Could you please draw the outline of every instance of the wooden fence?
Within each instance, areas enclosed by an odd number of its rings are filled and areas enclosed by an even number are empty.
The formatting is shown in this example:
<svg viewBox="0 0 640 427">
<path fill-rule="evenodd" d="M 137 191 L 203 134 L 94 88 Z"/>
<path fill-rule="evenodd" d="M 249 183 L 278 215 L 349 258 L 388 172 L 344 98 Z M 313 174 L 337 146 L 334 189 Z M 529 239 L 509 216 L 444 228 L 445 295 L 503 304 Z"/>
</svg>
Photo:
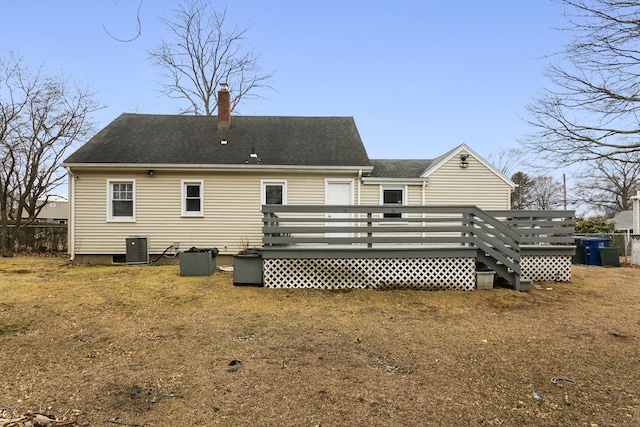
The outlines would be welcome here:
<svg viewBox="0 0 640 427">
<path fill-rule="evenodd" d="M 66 252 L 67 248 L 67 224 L 45 223 L 47 224 L 40 223 L 29 225 L 23 228 L 17 235 L 14 241 L 14 251 L 18 253 L 23 252 Z M 11 232 L 13 232 L 14 225 L 9 225 Z"/>
</svg>

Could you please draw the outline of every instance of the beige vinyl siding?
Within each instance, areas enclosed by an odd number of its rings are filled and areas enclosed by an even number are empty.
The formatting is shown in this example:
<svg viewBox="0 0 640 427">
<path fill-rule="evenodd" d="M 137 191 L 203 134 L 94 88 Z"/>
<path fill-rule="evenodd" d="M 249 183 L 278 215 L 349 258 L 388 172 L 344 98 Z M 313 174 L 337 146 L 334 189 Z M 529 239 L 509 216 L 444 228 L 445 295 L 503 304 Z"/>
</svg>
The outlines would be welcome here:
<svg viewBox="0 0 640 427">
<path fill-rule="evenodd" d="M 252 246 L 260 246 L 262 237 L 261 190 L 261 180 L 287 180 L 287 204 L 324 204 L 325 180 L 327 176 L 322 174 L 260 173 L 169 172 L 156 170 L 154 176 L 149 176 L 144 170 L 133 173 L 101 173 L 86 171 L 73 171 L 79 177 L 75 182 L 75 254 L 123 254 L 126 250 L 126 237 L 148 236 L 151 254 L 159 254 L 174 242 L 179 242 L 181 251 L 193 247 L 207 248 L 216 247 L 224 254 L 232 254 L 240 250 L 243 241 Z M 107 222 L 107 179 L 116 180 L 135 179 L 135 222 Z M 181 188 L 183 180 L 203 180 L 203 217 L 181 217 L 182 198 Z M 355 179 L 355 175 L 342 175 L 330 177 Z"/>
<path fill-rule="evenodd" d="M 380 185 L 374 184 L 361 184 L 360 189 L 361 187 L 360 205 L 380 205 Z"/>
<path fill-rule="evenodd" d="M 422 205 L 422 186 L 420 185 L 409 185 L 408 187 L 407 204 L 410 205 Z"/>
<path fill-rule="evenodd" d="M 468 157 L 469 166 L 465 169 L 459 167 L 459 158 L 454 157 L 429 176 L 426 192 L 426 205 L 475 205 L 482 209 L 488 210 L 495 209 L 510 209 L 511 187 L 491 170 L 472 157 Z"/>
<path fill-rule="evenodd" d="M 374 206 L 382 205 L 381 194 L 381 187 L 399 187 L 406 188 L 407 193 L 406 197 L 407 205 L 416 206 L 422 205 L 422 185 L 417 185 L 413 184 L 409 185 L 392 183 L 387 184 L 365 184 L 361 186 L 361 204 L 364 205 L 376 205 Z M 366 214 L 362 214 L 355 216 L 358 218 L 366 218 Z M 413 214 L 413 218 L 419 218 L 421 214 Z M 381 214 L 377 214 L 377 218 L 380 219 Z M 397 224 L 400 229 L 403 224 Z M 397 236 L 401 236 L 399 233 Z"/>
<path fill-rule="evenodd" d="M 475 205 L 483 209 L 510 209 L 511 186 L 483 164 L 471 157 L 467 159 L 469 166 L 465 169 L 459 167 L 460 160 L 458 156 L 454 156 L 450 161 L 441 166 L 430 175 L 426 184 L 424 202 L 425 206 L 448 205 Z M 387 184 L 370 184 L 362 185 L 361 201 L 363 205 L 381 205 L 380 192 L 382 187 L 401 187 L 402 183 L 393 183 L 391 181 Z M 421 184 L 407 184 L 407 205 L 423 205 L 422 193 L 423 189 Z M 430 214 L 429 217 L 441 217 L 449 215 Z M 455 233 L 442 233 L 442 235 L 455 235 Z M 454 221 L 451 225 L 457 225 L 458 221 Z"/>
<path fill-rule="evenodd" d="M 413 184 L 409 185 L 401 184 L 391 184 L 361 184 L 361 205 L 381 205 L 382 203 L 380 195 L 381 187 L 407 187 L 407 205 L 422 205 L 422 186 Z"/>
<path fill-rule="evenodd" d="M 482 163 L 471 156 L 467 159 L 469 166 L 464 169 L 459 167 L 459 155 L 454 157 L 429 175 L 425 189 L 424 205 L 475 205 L 483 209 L 510 209 L 512 187 Z M 380 194 L 380 188 L 386 186 L 403 186 L 403 183 L 390 182 L 386 184 L 362 184 L 361 205 L 381 205 Z M 407 205 L 423 205 L 422 184 L 407 184 Z"/>
</svg>

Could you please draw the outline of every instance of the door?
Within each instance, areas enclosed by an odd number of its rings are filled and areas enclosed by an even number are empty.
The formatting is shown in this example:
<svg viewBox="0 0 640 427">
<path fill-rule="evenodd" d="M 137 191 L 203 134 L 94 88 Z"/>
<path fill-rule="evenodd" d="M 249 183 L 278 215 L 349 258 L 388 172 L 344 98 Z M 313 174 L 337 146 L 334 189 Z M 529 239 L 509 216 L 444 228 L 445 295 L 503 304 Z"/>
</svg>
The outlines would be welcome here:
<svg viewBox="0 0 640 427">
<path fill-rule="evenodd" d="M 353 180 L 326 180 L 325 189 L 325 205 L 353 205 Z M 325 214 L 327 218 L 352 218 L 352 213 L 339 213 L 333 212 Z M 327 222 L 325 226 L 351 226 L 354 224 L 350 221 L 343 222 Z M 353 233 L 325 233 L 325 237 L 349 237 L 353 236 Z"/>
</svg>

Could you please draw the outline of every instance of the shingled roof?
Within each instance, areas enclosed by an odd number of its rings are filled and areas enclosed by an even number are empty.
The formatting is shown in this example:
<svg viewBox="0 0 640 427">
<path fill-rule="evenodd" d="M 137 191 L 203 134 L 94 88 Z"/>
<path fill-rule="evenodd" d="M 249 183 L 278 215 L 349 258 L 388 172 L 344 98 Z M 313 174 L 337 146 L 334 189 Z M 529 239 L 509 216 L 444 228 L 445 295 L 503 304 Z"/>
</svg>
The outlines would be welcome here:
<svg viewBox="0 0 640 427">
<path fill-rule="evenodd" d="M 341 166 L 370 167 L 370 162 L 354 121 L 352 117 L 290 117 L 268 116 L 233 116 L 230 130 L 217 130 L 217 116 L 159 115 L 133 114 L 126 113 L 119 116 L 74 153 L 64 161 L 66 165 L 88 164 L 201 165 L 235 165 L 258 162 L 262 165 Z M 249 157 L 254 152 L 258 157 Z"/>
<path fill-rule="evenodd" d="M 412 159 L 408 160 L 398 159 L 378 159 L 376 160 L 371 160 L 373 167 L 370 177 L 398 178 L 419 178 L 425 170 L 432 164 L 433 160 L 425 159 Z"/>
</svg>

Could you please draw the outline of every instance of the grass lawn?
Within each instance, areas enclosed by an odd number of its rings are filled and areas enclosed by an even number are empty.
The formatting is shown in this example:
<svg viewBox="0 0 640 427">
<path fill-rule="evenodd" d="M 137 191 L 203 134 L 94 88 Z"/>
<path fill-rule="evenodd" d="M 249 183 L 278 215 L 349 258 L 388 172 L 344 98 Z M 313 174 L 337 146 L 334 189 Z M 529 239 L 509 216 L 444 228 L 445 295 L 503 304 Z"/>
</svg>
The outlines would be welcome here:
<svg viewBox="0 0 640 427">
<path fill-rule="evenodd" d="M 67 421 L 74 426 L 450 426 L 485 425 L 522 426 L 639 426 L 640 418 L 640 268 L 574 267 L 572 283 L 547 283 L 526 293 L 501 288 L 485 291 L 368 291 L 275 290 L 232 286 L 231 274 L 218 272 L 208 277 L 180 277 L 178 267 L 71 266 L 62 258 L 20 256 L 0 259 L 0 411 L 0 419 L 19 418 L 29 410 Z M 567 378 L 573 382 L 561 381 L 554 385 L 552 378 Z"/>
</svg>

